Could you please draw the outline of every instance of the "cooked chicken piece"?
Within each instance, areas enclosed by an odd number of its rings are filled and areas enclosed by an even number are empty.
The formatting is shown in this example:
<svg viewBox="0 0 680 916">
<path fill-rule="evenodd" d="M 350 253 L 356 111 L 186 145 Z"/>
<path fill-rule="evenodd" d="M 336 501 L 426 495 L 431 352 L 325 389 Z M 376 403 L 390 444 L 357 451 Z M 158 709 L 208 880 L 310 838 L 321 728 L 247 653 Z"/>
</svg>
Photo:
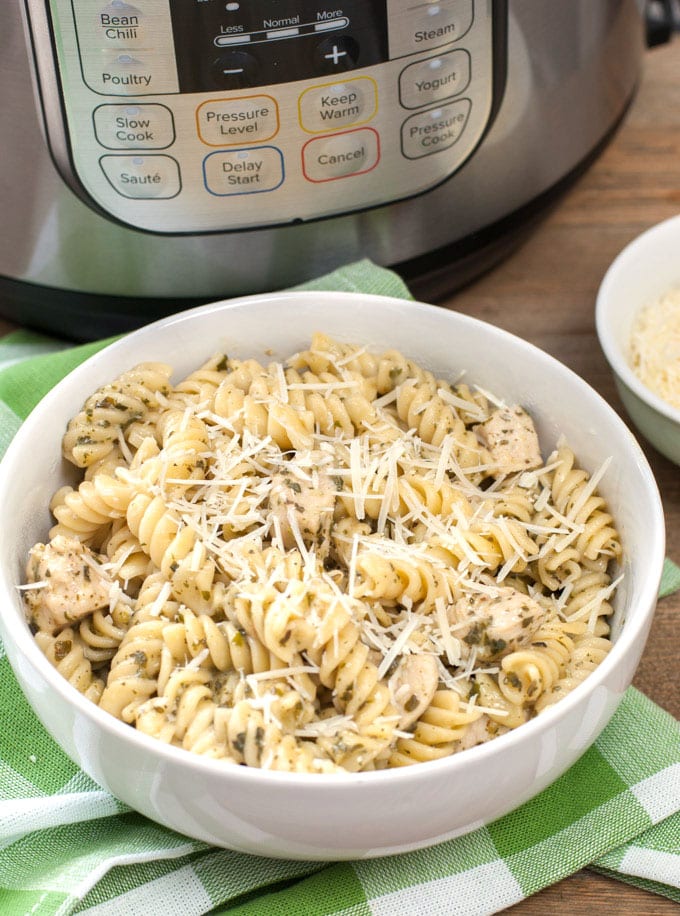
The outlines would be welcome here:
<svg viewBox="0 0 680 916">
<path fill-rule="evenodd" d="M 438 687 L 439 677 L 437 662 L 435 656 L 426 654 L 414 654 L 403 656 L 395 672 L 389 680 L 388 685 L 391 693 L 392 703 L 400 715 L 398 729 L 408 729 L 423 714 L 430 704 Z"/>
<path fill-rule="evenodd" d="M 448 610 L 452 633 L 461 643 L 462 658 L 468 657 L 473 646 L 477 651 L 477 660 L 486 661 L 500 657 L 528 644 L 546 617 L 546 612 L 535 600 L 511 587 L 500 587 L 492 593 L 473 592 L 462 597 Z"/>
<path fill-rule="evenodd" d="M 485 422 L 475 427 L 476 434 L 489 451 L 495 474 L 506 474 L 541 467 L 542 461 L 537 434 L 531 417 L 518 405 L 496 409 Z"/>
<path fill-rule="evenodd" d="M 486 742 L 510 730 L 506 727 L 498 724 L 493 721 L 484 713 L 480 718 L 469 724 L 462 736 L 456 743 L 455 748 L 456 752 L 470 748 Z"/>
<path fill-rule="evenodd" d="M 269 502 L 269 507 L 278 524 L 285 549 L 297 547 L 297 528 L 305 546 L 321 542 L 328 537 L 337 492 L 337 488 L 329 477 L 321 472 L 312 472 L 307 480 L 289 471 L 283 471 L 273 476 Z"/>
<path fill-rule="evenodd" d="M 87 616 L 97 610 L 109 606 L 110 584 L 98 570 L 97 556 L 86 546 L 74 539 L 60 534 L 46 544 L 38 543 L 31 549 L 26 571 L 28 584 L 40 583 L 37 587 L 24 590 L 24 597 L 32 622 L 41 630 L 54 634 L 66 626 Z"/>
</svg>

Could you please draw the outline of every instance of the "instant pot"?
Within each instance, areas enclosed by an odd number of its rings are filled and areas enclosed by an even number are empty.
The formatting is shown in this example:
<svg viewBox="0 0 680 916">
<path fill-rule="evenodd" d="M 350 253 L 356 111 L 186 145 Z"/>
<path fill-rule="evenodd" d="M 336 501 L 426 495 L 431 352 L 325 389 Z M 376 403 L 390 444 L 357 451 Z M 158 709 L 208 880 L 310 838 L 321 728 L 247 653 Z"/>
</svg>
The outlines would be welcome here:
<svg viewBox="0 0 680 916">
<path fill-rule="evenodd" d="M 19 323 L 81 339 L 124 330 L 197 302 L 289 286 L 364 256 L 399 269 L 407 276 L 445 268 L 458 285 L 499 257 L 547 201 L 593 156 L 620 120 L 635 89 L 645 42 L 644 3 L 628 0 L 291 0 L 27 0 L 2 6 L 1 18 L 0 145 L 0 315 Z"/>
</svg>

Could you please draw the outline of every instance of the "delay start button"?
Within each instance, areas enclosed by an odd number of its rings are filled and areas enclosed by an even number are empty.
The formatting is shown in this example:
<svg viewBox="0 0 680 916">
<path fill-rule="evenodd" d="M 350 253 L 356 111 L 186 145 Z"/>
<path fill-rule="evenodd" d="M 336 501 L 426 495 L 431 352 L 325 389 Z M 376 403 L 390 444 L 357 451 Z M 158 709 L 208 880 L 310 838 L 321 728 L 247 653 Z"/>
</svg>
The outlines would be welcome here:
<svg viewBox="0 0 680 916">
<path fill-rule="evenodd" d="M 132 155 L 105 155 L 100 158 L 100 165 L 107 179 L 116 192 L 124 197 L 134 199 L 169 199 L 177 196 L 181 189 L 181 180 L 179 166 L 175 159 L 167 155 L 150 155 L 146 156 Z"/>
<path fill-rule="evenodd" d="M 282 153 L 278 148 L 271 146 L 256 147 L 215 152 L 208 155 L 203 164 L 205 186 L 210 193 L 217 196 L 229 196 L 271 191 L 279 187 L 284 182 L 284 162 Z"/>
</svg>

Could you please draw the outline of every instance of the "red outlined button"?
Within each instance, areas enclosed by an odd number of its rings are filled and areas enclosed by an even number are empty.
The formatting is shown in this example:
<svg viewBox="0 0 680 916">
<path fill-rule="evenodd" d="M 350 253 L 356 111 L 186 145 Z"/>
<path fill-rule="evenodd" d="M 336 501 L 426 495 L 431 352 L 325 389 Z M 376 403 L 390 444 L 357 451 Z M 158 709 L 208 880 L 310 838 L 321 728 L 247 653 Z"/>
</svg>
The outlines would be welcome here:
<svg viewBox="0 0 680 916">
<path fill-rule="evenodd" d="M 302 168 L 304 176 L 308 181 L 318 183 L 356 176 L 372 171 L 380 161 L 380 140 L 378 132 L 372 128 L 361 128 L 316 138 L 308 141 L 302 148 Z"/>
</svg>

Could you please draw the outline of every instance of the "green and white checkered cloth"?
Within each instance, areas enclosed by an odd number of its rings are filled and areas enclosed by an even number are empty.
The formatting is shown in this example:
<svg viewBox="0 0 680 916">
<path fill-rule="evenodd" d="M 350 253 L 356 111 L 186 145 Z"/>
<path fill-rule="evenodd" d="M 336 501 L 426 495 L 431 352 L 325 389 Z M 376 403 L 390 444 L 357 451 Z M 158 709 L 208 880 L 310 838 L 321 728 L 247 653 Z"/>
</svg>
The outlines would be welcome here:
<svg viewBox="0 0 680 916">
<path fill-rule="evenodd" d="M 72 763 L 44 731 L 22 695 L 0 645 L 0 913 L 4 916 L 86 913 L 101 916 L 194 916 L 211 912 L 242 916 L 388 916 L 485 915 L 504 909 L 585 866 L 680 902 L 680 727 L 677 721 L 632 687 L 601 737 L 565 775 L 529 803 L 490 825 L 429 849 L 382 859 L 329 864 L 265 859 L 214 848 L 166 830 L 132 811 L 98 787 Z M 16 332 L 0 342 L 0 447 L 3 451 L 34 404 L 64 375 L 103 343 L 73 347 L 30 332 Z M 306 286 L 318 289 L 342 289 L 409 297 L 408 290 L 394 274 L 363 260 Z M 667 559 L 660 598 L 680 588 L 680 569 Z"/>
</svg>

